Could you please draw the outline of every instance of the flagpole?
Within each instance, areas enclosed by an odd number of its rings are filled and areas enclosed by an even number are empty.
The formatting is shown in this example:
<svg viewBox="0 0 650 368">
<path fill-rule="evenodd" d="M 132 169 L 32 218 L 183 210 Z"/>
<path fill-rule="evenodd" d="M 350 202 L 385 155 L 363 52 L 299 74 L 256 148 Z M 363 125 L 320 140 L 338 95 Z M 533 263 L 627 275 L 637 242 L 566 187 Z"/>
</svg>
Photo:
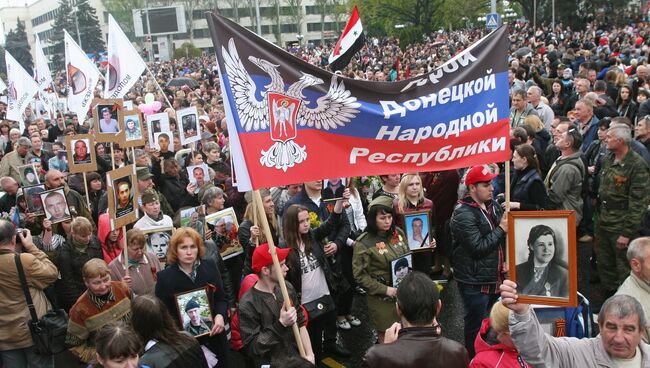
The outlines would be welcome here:
<svg viewBox="0 0 650 368">
<path fill-rule="evenodd" d="M 145 63 L 146 70 L 153 79 L 154 80 L 154 84 L 156 85 L 168 104 L 170 108 L 174 111 L 174 115 L 176 112 L 166 95 L 156 80 L 155 76 L 151 71 Z"/>
<path fill-rule="evenodd" d="M 506 160 L 505 165 L 505 211 L 503 216 L 508 216 L 510 209 L 510 189 L 511 191 L 510 184 L 510 162 Z M 505 256 L 506 254 L 505 263 L 507 266 L 509 263 L 509 255 L 507 250 L 509 249 L 508 236 L 506 236 L 506 249 Z M 513 231 L 510 228 L 509 231 Z"/>
<path fill-rule="evenodd" d="M 276 249 L 265 212 L 259 190 L 253 190 L 253 202 L 257 211 L 257 215 L 261 220 L 262 224 L 257 225 L 263 228 L 267 243 L 269 244 L 269 251 L 272 257 L 274 269 L 281 291 L 284 302 L 284 305 L 287 310 L 293 306 L 290 298 L 289 297 L 283 273 L 277 256 Z M 295 323 L 292 326 L 293 333 L 301 356 L 306 359 L 306 354 L 302 342 L 298 325 L 299 324 Z"/>
</svg>

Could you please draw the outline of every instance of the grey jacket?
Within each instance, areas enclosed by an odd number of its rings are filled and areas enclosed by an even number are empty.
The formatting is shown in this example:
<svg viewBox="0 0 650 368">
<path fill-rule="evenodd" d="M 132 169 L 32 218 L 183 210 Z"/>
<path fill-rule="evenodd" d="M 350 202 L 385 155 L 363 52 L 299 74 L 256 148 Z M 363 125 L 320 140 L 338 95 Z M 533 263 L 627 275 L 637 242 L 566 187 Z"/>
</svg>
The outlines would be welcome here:
<svg viewBox="0 0 650 368">
<path fill-rule="evenodd" d="M 531 307 L 528 312 L 521 315 L 511 312 L 509 316 L 509 326 L 512 340 L 524 360 L 533 367 L 566 368 L 589 367 L 615 367 L 613 362 L 604 349 L 601 337 L 579 339 L 570 337 L 553 337 L 545 333 Z M 650 368 L 650 346 L 641 341 L 640 347 L 642 358 L 641 368 Z"/>
<path fill-rule="evenodd" d="M 574 210 L 576 214 L 576 223 L 580 222 L 582 218 L 583 199 L 582 198 L 582 183 L 585 171 L 580 151 L 565 157 L 559 157 L 547 175 L 546 181 L 548 192 L 548 209 L 555 210 Z"/>
</svg>

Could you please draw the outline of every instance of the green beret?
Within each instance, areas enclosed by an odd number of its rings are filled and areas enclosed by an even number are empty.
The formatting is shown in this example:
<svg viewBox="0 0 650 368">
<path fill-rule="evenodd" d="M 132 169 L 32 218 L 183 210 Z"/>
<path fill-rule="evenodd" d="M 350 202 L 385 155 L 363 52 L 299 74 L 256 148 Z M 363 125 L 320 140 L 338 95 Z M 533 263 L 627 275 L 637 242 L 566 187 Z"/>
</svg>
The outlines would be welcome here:
<svg viewBox="0 0 650 368">
<path fill-rule="evenodd" d="M 141 194 L 142 205 L 145 205 L 160 200 L 158 194 L 155 190 L 151 189 L 147 189 Z"/>
<path fill-rule="evenodd" d="M 389 196 L 383 195 L 381 195 L 376 198 L 372 200 L 368 207 L 369 209 L 376 205 L 380 205 L 384 206 L 388 208 L 392 208 L 393 206 L 393 198 Z"/>
</svg>

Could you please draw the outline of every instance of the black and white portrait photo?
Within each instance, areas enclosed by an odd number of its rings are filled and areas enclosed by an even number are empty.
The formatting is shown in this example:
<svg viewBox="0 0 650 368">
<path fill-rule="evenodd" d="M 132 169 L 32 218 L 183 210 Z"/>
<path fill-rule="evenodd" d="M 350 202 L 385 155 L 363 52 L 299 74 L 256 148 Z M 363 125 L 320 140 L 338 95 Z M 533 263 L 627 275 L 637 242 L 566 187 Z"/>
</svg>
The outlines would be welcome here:
<svg viewBox="0 0 650 368">
<path fill-rule="evenodd" d="M 173 230 L 172 228 L 162 227 L 164 228 L 156 228 L 142 229 L 147 235 L 147 250 L 155 255 L 162 263 L 166 263 L 167 251 L 169 241 L 171 238 Z"/>
<path fill-rule="evenodd" d="M 568 299 L 571 293 L 571 270 L 575 274 L 575 225 L 570 224 L 570 217 L 558 215 L 569 211 L 538 211 L 535 215 L 534 211 L 516 211 L 514 218 L 513 234 L 509 234 L 512 239 L 510 247 L 511 266 L 514 262 L 514 278 L 520 295 L 535 297 Z M 533 213 L 530 217 L 522 217 L 522 212 L 524 216 L 528 213 Z M 574 251 L 570 252 L 571 247 Z"/>
<path fill-rule="evenodd" d="M 198 113 L 196 107 L 191 107 L 177 111 L 177 122 L 179 122 L 181 144 L 185 145 L 194 142 L 199 141 L 201 134 L 199 126 L 198 117 Z"/>
</svg>

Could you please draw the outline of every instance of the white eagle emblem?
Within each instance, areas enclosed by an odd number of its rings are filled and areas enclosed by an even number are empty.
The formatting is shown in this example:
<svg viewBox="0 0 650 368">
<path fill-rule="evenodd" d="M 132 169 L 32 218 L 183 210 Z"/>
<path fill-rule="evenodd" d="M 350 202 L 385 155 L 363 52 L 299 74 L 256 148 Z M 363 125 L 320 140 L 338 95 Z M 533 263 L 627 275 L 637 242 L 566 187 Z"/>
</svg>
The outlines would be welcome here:
<svg viewBox="0 0 650 368">
<path fill-rule="evenodd" d="M 329 92 L 317 99 L 315 108 L 308 108 L 308 102 L 302 92 L 305 88 L 324 83 L 322 79 L 303 72 L 300 79 L 286 88 L 278 69 L 279 65 L 275 65 L 266 60 L 251 56 L 247 58 L 271 77 L 271 81 L 261 93 L 262 100 L 258 100 L 256 93 L 257 87 L 244 66 L 239 56 L 232 37 L 228 44 L 228 50 L 222 46 L 222 53 L 234 100 L 241 124 L 245 131 L 270 129 L 271 140 L 275 143 L 267 150 L 261 150 L 260 163 L 266 167 L 279 169 L 284 171 L 304 161 L 307 156 L 306 146 L 300 146 L 293 141 L 297 135 L 297 124 L 324 130 L 335 129 L 348 123 L 355 117 L 361 104 L 357 100 L 345 87 L 343 81 L 338 82 L 336 74 L 332 76 Z"/>
</svg>

